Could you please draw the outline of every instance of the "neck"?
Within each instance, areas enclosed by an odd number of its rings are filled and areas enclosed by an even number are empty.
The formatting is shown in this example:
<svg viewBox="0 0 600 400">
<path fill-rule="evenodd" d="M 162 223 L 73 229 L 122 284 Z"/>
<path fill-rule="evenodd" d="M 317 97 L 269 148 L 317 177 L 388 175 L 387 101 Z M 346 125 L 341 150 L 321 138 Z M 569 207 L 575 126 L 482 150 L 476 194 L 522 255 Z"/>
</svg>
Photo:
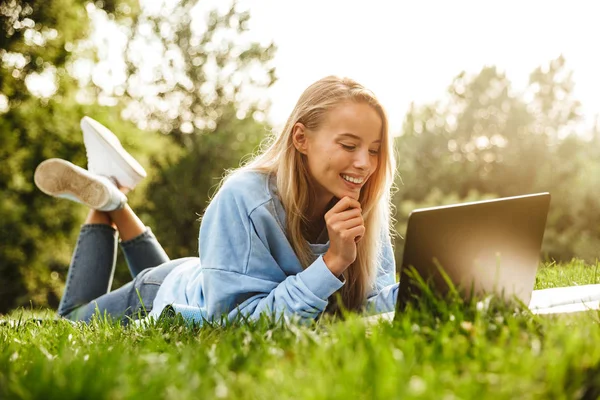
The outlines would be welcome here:
<svg viewBox="0 0 600 400">
<path fill-rule="evenodd" d="M 307 222 L 306 220 L 305 231 L 306 237 L 310 242 L 314 242 L 325 227 L 325 223 L 324 216 L 329 209 L 334 205 L 335 198 L 331 197 L 327 198 L 316 199 L 310 203 L 306 214 Z"/>
</svg>

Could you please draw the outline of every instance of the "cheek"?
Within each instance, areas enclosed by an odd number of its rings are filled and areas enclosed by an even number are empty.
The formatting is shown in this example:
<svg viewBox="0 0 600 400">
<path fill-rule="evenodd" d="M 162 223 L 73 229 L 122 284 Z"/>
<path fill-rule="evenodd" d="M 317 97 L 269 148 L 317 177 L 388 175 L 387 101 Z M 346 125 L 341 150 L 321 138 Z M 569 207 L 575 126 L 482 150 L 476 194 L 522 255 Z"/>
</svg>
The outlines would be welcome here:
<svg viewBox="0 0 600 400">
<path fill-rule="evenodd" d="M 311 154 L 308 161 L 309 167 L 312 174 L 318 177 L 325 178 L 325 177 L 329 178 L 334 175 L 338 175 L 343 170 L 347 167 L 347 162 L 342 155 L 333 148 L 323 146 L 323 148 L 318 151 Z"/>
<path fill-rule="evenodd" d="M 382 161 L 381 157 L 383 156 L 379 155 L 375 157 L 373 157 L 373 159 L 371 161 L 372 170 L 373 172 L 377 170 L 379 166 L 381 161 Z"/>
<path fill-rule="evenodd" d="M 327 163 L 330 169 L 339 171 L 337 173 L 350 169 L 353 163 L 352 158 L 349 155 L 349 153 L 337 152 L 331 152 L 326 155 Z"/>
<path fill-rule="evenodd" d="M 335 169 L 335 161 L 331 156 L 330 154 L 324 153 L 317 159 L 314 162 L 315 171 L 328 172 L 329 172 Z"/>
<path fill-rule="evenodd" d="M 335 168 L 334 164 L 331 158 L 328 154 L 320 154 L 320 157 L 314 157 L 310 158 L 308 164 L 309 168 L 309 172 L 313 178 L 322 179 L 330 174 Z"/>
<path fill-rule="evenodd" d="M 324 161 L 324 169 L 327 171 L 332 171 L 332 172 L 336 170 L 335 165 L 335 161 L 334 163 L 331 156 L 326 156 L 326 158 Z"/>
<path fill-rule="evenodd" d="M 377 159 L 375 159 L 371 161 L 371 170 L 369 176 L 370 177 L 371 177 L 376 173 L 379 164 Z"/>
</svg>

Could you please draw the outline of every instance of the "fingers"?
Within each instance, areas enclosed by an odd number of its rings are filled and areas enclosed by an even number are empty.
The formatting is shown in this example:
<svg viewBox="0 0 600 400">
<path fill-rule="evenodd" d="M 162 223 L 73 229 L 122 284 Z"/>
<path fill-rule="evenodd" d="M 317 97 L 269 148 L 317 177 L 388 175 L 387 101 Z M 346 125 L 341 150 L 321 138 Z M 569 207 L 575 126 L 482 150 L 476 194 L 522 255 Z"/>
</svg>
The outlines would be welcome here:
<svg viewBox="0 0 600 400">
<path fill-rule="evenodd" d="M 346 231 L 345 232 L 347 235 L 347 240 L 351 239 L 352 240 L 356 243 L 363 237 L 365 232 L 365 228 L 364 225 L 360 225 Z"/>
<path fill-rule="evenodd" d="M 344 220 L 362 214 L 362 208 L 359 202 L 353 199 L 348 197 L 344 197 L 335 204 L 325 215 L 325 220 L 327 221 Z"/>
<path fill-rule="evenodd" d="M 335 237 L 342 241 L 340 244 L 345 242 L 344 246 L 350 243 L 356 244 L 361 240 L 365 233 L 364 220 L 362 214 L 362 209 L 360 203 L 356 200 L 349 197 L 344 197 L 335 204 L 325 215 L 325 222 L 330 235 L 330 241 Z"/>
<path fill-rule="evenodd" d="M 362 210 L 357 208 L 353 208 L 342 212 L 336 213 L 329 211 L 325 216 L 325 220 L 327 224 L 332 224 L 338 221 L 345 221 L 362 215 Z"/>
<path fill-rule="evenodd" d="M 329 262 L 343 266 L 339 270 L 335 268 L 336 273 L 341 273 L 356 259 L 357 249 L 356 243 L 361 240 L 365 233 L 364 220 L 362 214 L 362 207 L 358 201 L 346 196 L 337 202 L 325 215 L 325 219 L 330 241 L 330 246 L 325 256 L 329 258 Z"/>
<path fill-rule="evenodd" d="M 360 210 L 358 209 L 352 209 L 338 214 L 326 215 L 325 220 L 326 226 L 334 232 L 340 233 L 344 230 L 353 228 L 359 225 L 364 225 L 364 220 Z"/>
<path fill-rule="evenodd" d="M 339 213 L 346 210 L 350 208 L 356 208 L 361 209 L 361 206 L 358 200 L 352 198 L 345 196 L 347 197 L 344 197 L 335 204 L 329 211 L 330 212 L 335 213 Z"/>
<path fill-rule="evenodd" d="M 364 228 L 364 219 L 360 216 L 347 220 L 343 221 L 339 221 L 327 226 L 333 233 L 337 235 L 343 240 L 354 239 L 356 235 L 354 235 L 351 233 L 355 228 L 360 227 Z"/>
<path fill-rule="evenodd" d="M 362 217 L 358 217 L 348 220 L 339 222 L 339 226 L 340 230 L 348 230 L 352 229 L 357 226 L 364 225 L 364 221 Z"/>
</svg>

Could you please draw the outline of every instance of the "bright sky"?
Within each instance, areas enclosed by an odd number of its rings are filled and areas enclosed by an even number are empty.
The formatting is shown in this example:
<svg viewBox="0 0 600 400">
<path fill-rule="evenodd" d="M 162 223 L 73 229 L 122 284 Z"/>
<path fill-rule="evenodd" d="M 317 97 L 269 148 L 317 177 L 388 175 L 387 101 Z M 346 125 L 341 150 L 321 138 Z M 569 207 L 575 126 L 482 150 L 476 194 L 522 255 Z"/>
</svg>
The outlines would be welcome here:
<svg viewBox="0 0 600 400">
<path fill-rule="evenodd" d="M 600 3 L 595 1 L 567 0 L 558 1 L 518 0 L 477 1 L 473 0 L 423 0 L 417 1 L 371 0 L 238 0 L 240 7 L 251 11 L 249 39 L 267 43 L 274 41 L 278 48 L 274 61 L 279 81 L 266 93 L 272 103 L 268 119 L 276 127 L 281 127 L 304 89 L 314 81 L 330 74 L 352 77 L 374 91 L 387 109 L 392 133 L 398 134 L 410 103 L 422 104 L 442 98 L 453 78 L 463 70 L 475 75 L 486 65 L 494 65 L 506 73 L 517 92 L 525 88 L 530 72 L 563 54 L 575 80 L 575 98 L 581 101 L 584 123 L 577 129 L 584 131 L 600 113 L 600 58 L 598 54 L 600 34 Z M 127 40 L 123 33 L 108 32 L 101 23 L 94 35 L 94 42 L 104 41 L 105 68 L 96 67 L 95 81 L 118 83 L 126 78 L 124 72 L 110 69 L 122 62 L 120 54 Z M 201 18 L 205 12 L 217 6 L 226 10 L 231 3 L 223 0 L 200 0 L 196 11 Z M 160 10 L 161 5 L 171 0 L 142 0 L 144 7 Z M 91 60 L 80 60 L 76 69 L 90 70 L 93 65 Z"/>
<path fill-rule="evenodd" d="M 587 125 L 591 125 L 595 115 L 600 113 L 600 58 L 598 54 L 600 34 L 598 19 L 600 4 L 594 1 L 534 1 L 530 0 L 472 1 L 312 0 L 293 1 L 261 0 L 240 0 L 240 4 L 250 8 L 252 16 L 250 26 L 253 37 L 264 42 L 272 40 L 279 46 L 274 62 L 279 80 L 269 92 L 272 103 L 269 120 L 277 126 L 283 124 L 302 91 L 313 81 L 330 74 L 347 76 L 357 80 L 374 91 L 388 110 L 392 132 L 398 132 L 410 102 L 420 104 L 440 98 L 454 76 L 464 70 L 475 73 L 486 65 L 495 65 L 505 72 L 516 90 L 523 88 L 532 69 L 563 54 L 574 74 L 576 84 L 575 95 L 582 103 Z"/>
</svg>

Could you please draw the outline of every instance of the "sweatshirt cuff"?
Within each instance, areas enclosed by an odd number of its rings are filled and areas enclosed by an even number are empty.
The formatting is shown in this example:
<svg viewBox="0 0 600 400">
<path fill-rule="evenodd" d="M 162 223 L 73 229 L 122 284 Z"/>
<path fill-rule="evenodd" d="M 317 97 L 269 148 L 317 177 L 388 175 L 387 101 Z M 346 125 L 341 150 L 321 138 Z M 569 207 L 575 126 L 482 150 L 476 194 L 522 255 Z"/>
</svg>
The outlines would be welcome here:
<svg viewBox="0 0 600 400">
<path fill-rule="evenodd" d="M 320 256 L 306 269 L 297 275 L 311 292 L 321 299 L 326 300 L 334 293 L 342 287 L 346 283 L 339 280 L 329 269 L 323 260 L 322 256 Z"/>
</svg>

